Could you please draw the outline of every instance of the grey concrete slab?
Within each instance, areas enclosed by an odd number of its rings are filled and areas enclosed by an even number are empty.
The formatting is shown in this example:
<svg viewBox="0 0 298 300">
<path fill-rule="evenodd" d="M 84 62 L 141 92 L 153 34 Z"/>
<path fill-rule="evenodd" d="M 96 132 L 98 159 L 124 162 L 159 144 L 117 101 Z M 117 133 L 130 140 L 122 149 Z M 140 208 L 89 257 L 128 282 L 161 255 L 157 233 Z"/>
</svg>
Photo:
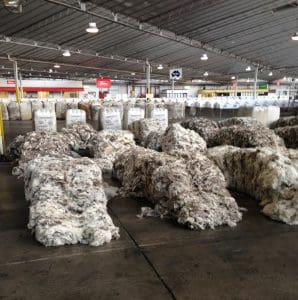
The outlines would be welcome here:
<svg viewBox="0 0 298 300">
<path fill-rule="evenodd" d="M 154 246 L 149 246 L 144 248 L 145 253 L 158 272 L 178 299 L 202 299 L 207 300 L 228 299 L 246 299 L 263 300 L 298 299 L 297 281 L 298 277 L 298 258 L 296 254 L 298 249 L 297 232 L 288 232 L 266 237 L 234 240 L 222 240 L 218 242 L 203 244 L 199 242 L 181 242 L 173 244 Z"/>
</svg>

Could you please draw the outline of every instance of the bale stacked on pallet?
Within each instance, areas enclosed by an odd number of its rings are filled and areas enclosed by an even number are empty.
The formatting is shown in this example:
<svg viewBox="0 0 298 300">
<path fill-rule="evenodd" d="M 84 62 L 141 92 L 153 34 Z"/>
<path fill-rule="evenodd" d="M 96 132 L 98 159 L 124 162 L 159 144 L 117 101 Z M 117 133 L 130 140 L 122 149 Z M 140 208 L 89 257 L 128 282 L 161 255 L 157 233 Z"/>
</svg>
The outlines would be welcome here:
<svg viewBox="0 0 298 300">
<path fill-rule="evenodd" d="M 107 211 L 107 200 L 104 192 L 102 180 L 101 170 L 96 163 L 87 158 L 77 159 L 73 159 L 69 157 L 61 158 L 47 156 L 33 159 L 28 165 L 25 171 L 25 194 L 26 198 L 30 203 L 30 210 L 28 228 L 34 232 L 36 239 L 45 246 L 56 246 L 81 243 L 97 246 L 110 242 L 114 238 L 119 238 L 119 230 L 113 223 Z"/>
<path fill-rule="evenodd" d="M 162 147 L 162 151 L 168 154 L 187 159 L 195 157 L 197 153 L 205 153 L 207 148 L 205 140 L 198 134 L 194 131 L 187 129 L 183 128 L 180 124 L 173 124 L 168 127 L 166 131 L 162 137 L 161 143 Z"/>
<path fill-rule="evenodd" d="M 242 148 L 269 147 L 279 150 L 284 149 L 284 144 L 281 138 L 274 133 L 274 131 L 262 126 L 247 127 L 241 126 L 236 126 L 235 125 L 228 127 L 223 127 L 218 130 L 210 141 L 208 146 L 212 147 L 222 145 L 230 145 Z"/>
<path fill-rule="evenodd" d="M 273 219 L 281 221 L 291 225 L 298 225 L 298 168 L 288 157 L 269 148 L 249 149 L 242 149 L 230 146 L 223 146 L 219 147 L 208 149 L 208 156 L 217 164 L 224 174 L 229 187 L 248 194 L 260 201 L 260 205 L 263 206 L 262 212 Z"/>
<path fill-rule="evenodd" d="M 157 151 L 161 150 L 161 138 L 167 127 L 165 124 L 155 120 L 151 119 L 141 119 L 143 120 L 136 121 L 132 123 L 129 127 L 129 128 L 132 132 L 134 135 L 136 142 L 140 145 Z"/>
<path fill-rule="evenodd" d="M 122 182 L 121 194 L 125 196 L 134 195 L 145 197 L 155 205 L 154 211 L 162 217 L 165 216 L 175 219 L 178 223 L 186 226 L 191 229 L 199 229 L 214 228 L 217 226 L 226 224 L 230 226 L 234 226 L 240 221 L 242 216 L 235 201 L 231 196 L 226 188 L 226 183 L 222 174 L 218 168 L 206 157 L 202 155 L 197 155 L 195 160 L 190 160 L 178 159 L 163 153 L 159 153 L 152 150 L 136 147 L 122 154 L 116 161 L 114 165 L 115 175 Z"/>
<path fill-rule="evenodd" d="M 279 127 L 274 130 L 275 133 L 283 139 L 286 146 L 288 148 L 298 149 L 298 125 L 294 126 L 291 126 Z"/>
<path fill-rule="evenodd" d="M 193 118 L 195 119 L 190 119 L 182 122 L 181 124 L 184 128 L 193 130 L 197 133 L 206 141 L 207 145 L 209 145 L 210 140 L 213 140 L 214 136 L 219 129 L 219 126 L 217 122 L 209 119 L 201 118 Z"/>
</svg>

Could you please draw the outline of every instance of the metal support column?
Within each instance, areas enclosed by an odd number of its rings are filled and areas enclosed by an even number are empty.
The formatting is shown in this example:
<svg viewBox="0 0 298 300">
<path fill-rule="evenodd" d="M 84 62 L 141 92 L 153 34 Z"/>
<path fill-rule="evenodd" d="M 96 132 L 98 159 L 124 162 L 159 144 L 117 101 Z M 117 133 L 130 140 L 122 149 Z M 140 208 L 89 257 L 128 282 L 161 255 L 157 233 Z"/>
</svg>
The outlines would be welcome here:
<svg viewBox="0 0 298 300">
<path fill-rule="evenodd" d="M 259 65 L 257 65 L 255 71 L 254 86 L 254 100 L 258 99 L 257 98 L 257 91 L 258 75 Z"/>
<path fill-rule="evenodd" d="M 23 87 L 22 82 L 22 74 L 23 73 L 19 72 L 19 78 L 20 90 L 20 94 L 22 100 L 24 97 Z"/>
<path fill-rule="evenodd" d="M 12 60 L 13 64 L 14 74 L 15 79 L 16 95 L 16 99 L 19 104 L 21 99 L 20 90 L 18 74 L 18 69 L 17 62 L 16 60 Z"/>
<path fill-rule="evenodd" d="M 150 75 L 151 71 L 151 66 L 147 58 L 146 60 L 146 94 L 151 94 L 150 76 L 151 74 Z"/>
<path fill-rule="evenodd" d="M 172 97 L 174 100 L 174 94 L 175 84 L 175 80 L 172 80 Z"/>
</svg>

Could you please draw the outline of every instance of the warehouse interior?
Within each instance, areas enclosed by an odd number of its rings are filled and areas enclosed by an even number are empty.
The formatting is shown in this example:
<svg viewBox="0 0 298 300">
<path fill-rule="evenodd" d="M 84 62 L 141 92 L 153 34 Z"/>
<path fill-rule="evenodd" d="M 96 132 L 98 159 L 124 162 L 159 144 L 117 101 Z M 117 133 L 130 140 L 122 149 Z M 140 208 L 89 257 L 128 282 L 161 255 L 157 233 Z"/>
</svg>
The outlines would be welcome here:
<svg viewBox="0 0 298 300">
<path fill-rule="evenodd" d="M 0 237 L 0 299 L 225 299 L 297 299 L 298 261 L 297 255 L 298 205 L 298 1 L 288 0 L 163 0 L 0 0 Z"/>
</svg>

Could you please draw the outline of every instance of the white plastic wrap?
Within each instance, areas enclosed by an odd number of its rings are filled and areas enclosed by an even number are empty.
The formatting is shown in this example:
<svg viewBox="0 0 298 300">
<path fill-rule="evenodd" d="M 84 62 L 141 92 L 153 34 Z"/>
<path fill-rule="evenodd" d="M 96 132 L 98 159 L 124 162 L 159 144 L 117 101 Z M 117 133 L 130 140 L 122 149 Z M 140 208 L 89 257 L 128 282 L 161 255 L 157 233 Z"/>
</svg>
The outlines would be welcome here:
<svg viewBox="0 0 298 300">
<path fill-rule="evenodd" d="M 67 105 L 66 101 L 62 100 L 57 102 L 55 107 L 56 113 L 57 120 L 58 119 L 64 120 L 66 117 Z"/>
<path fill-rule="evenodd" d="M 72 124 L 79 123 L 86 123 L 86 113 L 84 110 L 76 109 L 68 109 L 66 113 L 66 125 L 68 126 Z"/>
<path fill-rule="evenodd" d="M 2 102 L 0 103 L 1 107 L 2 115 L 2 119 L 6 121 L 7 120 L 9 120 L 9 115 L 7 107 L 7 104 Z"/>
<path fill-rule="evenodd" d="M 21 116 L 20 115 L 20 108 L 18 103 L 16 102 L 10 102 L 7 106 L 9 114 L 9 119 L 12 120 L 20 120 Z"/>
<path fill-rule="evenodd" d="M 50 132 L 57 131 L 57 127 L 56 116 L 55 111 L 51 111 L 44 109 L 40 110 L 37 110 L 34 115 L 34 119 L 35 131 L 40 132 Z"/>
<path fill-rule="evenodd" d="M 57 104 L 53 101 L 44 101 L 43 106 L 44 104 L 44 109 L 51 111 L 54 111 L 55 113 L 55 104 Z"/>
<path fill-rule="evenodd" d="M 124 115 L 123 126 L 125 130 L 127 130 L 129 125 L 130 125 L 135 121 L 137 121 L 144 118 L 145 116 L 145 110 L 141 108 L 135 107 L 131 107 L 124 110 Z"/>
<path fill-rule="evenodd" d="M 155 108 L 151 111 L 150 118 L 151 118 L 165 125 L 166 126 L 168 126 L 168 110 L 164 108 Z"/>
<path fill-rule="evenodd" d="M 100 111 L 99 125 L 100 129 L 107 130 L 121 130 L 122 128 L 122 124 L 121 113 L 119 109 L 120 108 L 108 107 L 103 107 Z"/>
<path fill-rule="evenodd" d="M 20 110 L 21 120 L 32 120 L 32 110 L 31 103 L 29 102 L 21 102 L 20 105 Z"/>
<path fill-rule="evenodd" d="M 37 100 L 33 100 L 31 103 L 32 109 L 33 119 L 34 117 L 35 113 L 38 109 L 39 110 L 43 109 L 43 103 L 41 101 Z"/>
</svg>

